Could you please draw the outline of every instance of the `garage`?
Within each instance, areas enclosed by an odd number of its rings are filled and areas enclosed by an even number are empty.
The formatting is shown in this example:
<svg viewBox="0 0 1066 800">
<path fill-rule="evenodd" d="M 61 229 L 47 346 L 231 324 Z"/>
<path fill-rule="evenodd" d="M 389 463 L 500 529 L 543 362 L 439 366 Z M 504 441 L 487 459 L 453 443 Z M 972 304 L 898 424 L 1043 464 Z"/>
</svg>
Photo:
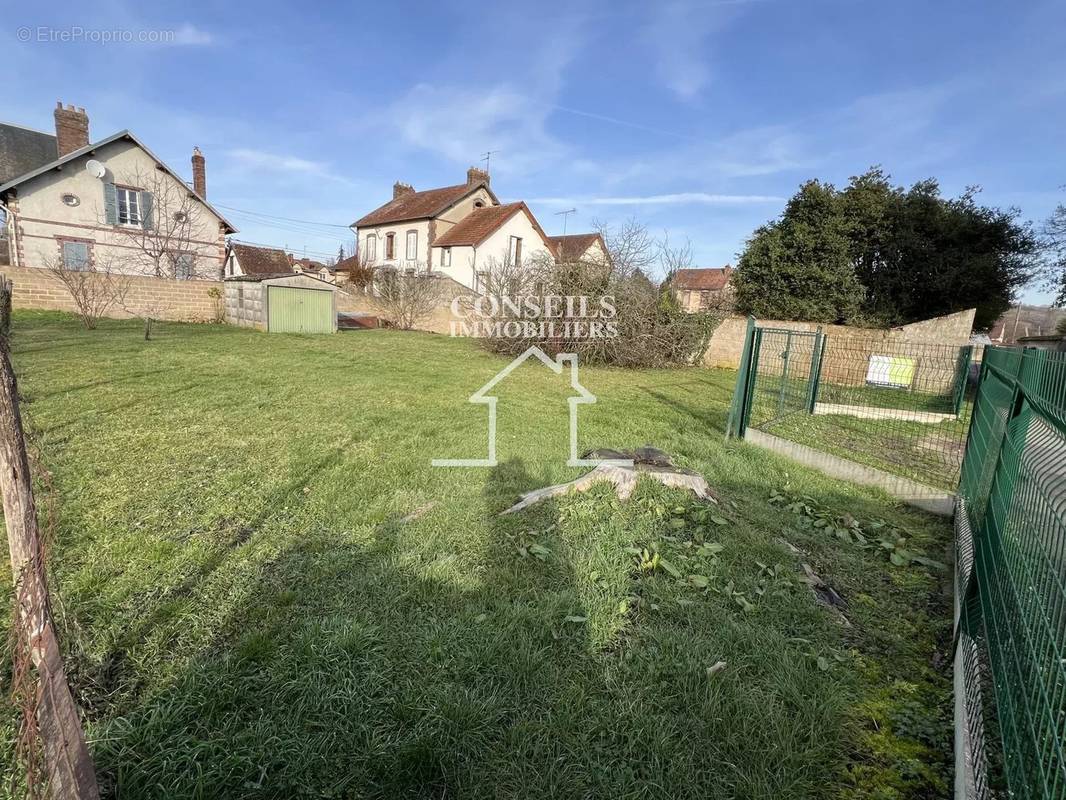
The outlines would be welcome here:
<svg viewBox="0 0 1066 800">
<path fill-rule="evenodd" d="M 336 286 L 308 275 L 300 274 L 277 275 L 245 275 L 227 278 L 225 282 L 225 319 L 229 323 L 275 333 L 293 333 L 316 334 L 333 333 L 337 331 Z"/>
</svg>

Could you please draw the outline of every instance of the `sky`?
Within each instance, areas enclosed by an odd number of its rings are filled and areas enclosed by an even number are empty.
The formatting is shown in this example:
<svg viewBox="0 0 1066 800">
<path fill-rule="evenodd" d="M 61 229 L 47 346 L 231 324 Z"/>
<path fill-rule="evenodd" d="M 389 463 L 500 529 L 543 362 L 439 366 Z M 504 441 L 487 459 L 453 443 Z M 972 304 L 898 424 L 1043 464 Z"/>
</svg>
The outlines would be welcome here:
<svg viewBox="0 0 1066 800">
<path fill-rule="evenodd" d="M 205 2 L 150 4 L 111 0 L 10 4 L 0 17 L 0 50 L 6 57 L 0 84 L 0 120 L 52 132 L 56 100 L 87 108 L 93 141 L 128 128 L 180 174 L 190 176 L 189 158 L 194 144 L 206 155 L 209 199 L 240 229 L 238 238 L 324 258 L 352 244 L 351 222 L 390 199 L 393 181 L 402 180 L 420 189 L 455 184 L 491 150 L 492 187 L 503 202 L 525 199 L 548 234 L 579 232 L 636 219 L 675 244 L 689 240 L 697 266 L 733 264 L 753 230 L 781 213 L 785 200 L 808 178 L 839 184 L 877 164 L 903 185 L 935 176 L 948 196 L 979 185 L 981 203 L 1017 209 L 1037 225 L 1066 199 L 1066 47 L 1066 2 L 794 0 L 715 0 L 520 2 L 347 3 Z M 1050 294 L 1033 287 L 1022 295 L 1027 302 L 1048 302 Z"/>
</svg>

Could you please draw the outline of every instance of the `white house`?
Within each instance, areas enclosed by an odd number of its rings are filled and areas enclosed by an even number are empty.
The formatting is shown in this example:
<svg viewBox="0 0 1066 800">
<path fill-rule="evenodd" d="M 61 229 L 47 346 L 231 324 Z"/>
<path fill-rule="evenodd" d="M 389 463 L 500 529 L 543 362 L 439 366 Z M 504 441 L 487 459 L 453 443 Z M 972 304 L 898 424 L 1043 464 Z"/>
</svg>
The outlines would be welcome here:
<svg viewBox="0 0 1066 800">
<path fill-rule="evenodd" d="M 467 171 L 467 183 L 417 192 L 410 184 L 394 183 L 392 200 L 359 219 L 351 227 L 356 233 L 360 259 L 369 265 L 438 272 L 477 292 L 483 289 L 483 278 L 493 263 L 521 263 L 532 258 L 559 260 L 559 247 L 545 233 L 525 203 L 518 202 L 502 205 L 491 189 L 487 171 L 472 167 Z M 572 245 L 579 239 L 585 242 L 581 255 L 603 245 L 597 234 L 583 234 L 570 237 L 556 237 Z M 567 256 L 578 247 L 568 246 Z"/>
<path fill-rule="evenodd" d="M 236 229 L 207 202 L 205 158 L 195 147 L 191 161 L 193 181 L 191 186 L 126 129 L 90 144 L 88 116 L 83 109 L 58 104 L 54 112 L 56 135 L 0 123 L 0 196 L 12 266 L 44 268 L 59 263 L 73 270 L 106 264 L 116 272 L 189 279 L 193 278 L 221 280 L 225 256 L 225 236 Z M 147 250 L 172 248 L 149 255 Z M 166 273 L 160 273 L 160 265 L 166 263 Z"/>
</svg>

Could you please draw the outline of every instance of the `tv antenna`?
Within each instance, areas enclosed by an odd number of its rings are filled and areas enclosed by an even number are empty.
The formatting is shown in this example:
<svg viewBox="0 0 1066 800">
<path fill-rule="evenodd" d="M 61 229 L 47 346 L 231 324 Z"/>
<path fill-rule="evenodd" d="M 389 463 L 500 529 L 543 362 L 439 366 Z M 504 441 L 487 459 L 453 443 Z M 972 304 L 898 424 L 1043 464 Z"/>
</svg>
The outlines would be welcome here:
<svg viewBox="0 0 1066 800">
<path fill-rule="evenodd" d="M 576 213 L 576 208 L 572 208 L 570 209 L 558 212 L 554 212 L 556 216 L 561 215 L 563 216 L 563 234 L 565 237 L 566 232 L 568 217 L 571 213 Z"/>
<path fill-rule="evenodd" d="M 486 166 L 484 171 L 489 174 L 489 169 L 491 156 L 500 152 L 501 151 L 493 151 L 491 150 L 484 153 L 481 160 L 485 162 Z"/>
</svg>

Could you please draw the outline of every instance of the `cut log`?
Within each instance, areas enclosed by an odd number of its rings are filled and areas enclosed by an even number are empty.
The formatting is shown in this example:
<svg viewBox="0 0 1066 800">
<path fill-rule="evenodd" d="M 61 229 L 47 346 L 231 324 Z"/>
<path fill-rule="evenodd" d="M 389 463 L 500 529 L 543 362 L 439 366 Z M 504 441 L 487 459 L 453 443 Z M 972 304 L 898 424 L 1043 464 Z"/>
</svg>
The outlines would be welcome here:
<svg viewBox="0 0 1066 800">
<path fill-rule="evenodd" d="M 517 503 L 503 511 L 501 515 L 515 513 L 545 500 L 574 492 L 584 492 L 597 483 L 608 482 L 613 484 L 618 498 L 625 502 L 632 494 L 641 475 L 656 480 L 669 487 L 689 490 L 704 502 L 718 503 L 705 479 L 695 472 L 674 467 L 668 455 L 654 448 L 645 447 L 632 452 L 609 450 L 597 450 L 586 453 L 583 458 L 622 460 L 633 460 L 633 467 L 602 464 L 575 480 L 534 490 L 522 495 Z"/>
</svg>

